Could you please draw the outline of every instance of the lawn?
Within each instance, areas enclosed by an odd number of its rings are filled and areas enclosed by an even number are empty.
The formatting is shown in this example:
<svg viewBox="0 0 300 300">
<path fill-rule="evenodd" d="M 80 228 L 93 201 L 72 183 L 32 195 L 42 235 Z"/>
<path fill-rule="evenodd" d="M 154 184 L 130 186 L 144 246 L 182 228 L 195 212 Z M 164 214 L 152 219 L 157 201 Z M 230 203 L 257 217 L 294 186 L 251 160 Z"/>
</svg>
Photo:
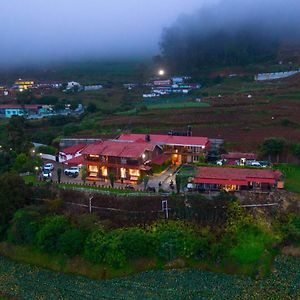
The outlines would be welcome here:
<svg viewBox="0 0 300 300">
<path fill-rule="evenodd" d="M 275 167 L 275 168 L 281 170 L 285 176 L 285 189 L 291 192 L 300 193 L 300 165 L 282 164 L 280 164 Z"/>
<path fill-rule="evenodd" d="M 300 259 L 282 256 L 277 258 L 274 265 L 274 270 L 269 277 L 257 281 L 247 277 L 215 273 L 191 269 L 150 271 L 123 278 L 110 280 L 93 280 L 80 276 L 60 274 L 40 268 L 14 262 L 0 255 L 0 290 L 4 293 L 22 299 L 112 299 L 162 299 L 166 300 L 171 299 L 239 299 L 288 299 L 300 299 Z"/>
</svg>

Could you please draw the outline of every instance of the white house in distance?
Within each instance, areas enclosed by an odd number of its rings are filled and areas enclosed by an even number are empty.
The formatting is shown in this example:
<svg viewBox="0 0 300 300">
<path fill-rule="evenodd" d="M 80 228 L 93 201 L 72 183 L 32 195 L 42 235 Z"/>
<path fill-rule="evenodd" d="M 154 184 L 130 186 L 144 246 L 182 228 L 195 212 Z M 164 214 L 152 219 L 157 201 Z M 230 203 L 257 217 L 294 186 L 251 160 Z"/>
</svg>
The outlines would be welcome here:
<svg viewBox="0 0 300 300">
<path fill-rule="evenodd" d="M 82 155 L 81 153 L 85 148 L 88 145 L 84 144 L 78 144 L 76 145 L 75 145 L 65 148 L 59 152 L 59 160 L 60 162 L 64 162 L 80 156 Z"/>
</svg>

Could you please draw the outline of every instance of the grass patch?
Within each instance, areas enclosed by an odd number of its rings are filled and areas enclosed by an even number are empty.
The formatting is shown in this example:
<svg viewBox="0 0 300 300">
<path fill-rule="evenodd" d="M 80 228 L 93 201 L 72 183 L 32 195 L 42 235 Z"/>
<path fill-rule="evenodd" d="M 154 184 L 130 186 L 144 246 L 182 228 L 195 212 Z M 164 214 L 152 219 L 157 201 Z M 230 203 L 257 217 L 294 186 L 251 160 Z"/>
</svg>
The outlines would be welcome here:
<svg viewBox="0 0 300 300">
<path fill-rule="evenodd" d="M 299 165 L 285 164 L 278 164 L 280 165 L 276 165 L 275 168 L 281 171 L 285 176 L 285 189 L 291 192 L 300 193 L 300 167 Z"/>
<path fill-rule="evenodd" d="M 36 175 L 30 175 L 22 177 L 26 185 L 27 184 L 36 184 L 37 182 L 37 180 Z"/>
<path fill-rule="evenodd" d="M 91 190 L 95 191 L 112 193 L 119 194 L 146 194 L 146 193 L 142 191 L 138 191 L 127 189 L 122 189 L 107 187 L 103 187 L 95 186 L 91 185 L 91 186 L 76 184 L 71 184 L 61 183 L 56 185 L 58 186 L 56 187 L 63 189 L 74 189 L 87 190 Z"/>
</svg>

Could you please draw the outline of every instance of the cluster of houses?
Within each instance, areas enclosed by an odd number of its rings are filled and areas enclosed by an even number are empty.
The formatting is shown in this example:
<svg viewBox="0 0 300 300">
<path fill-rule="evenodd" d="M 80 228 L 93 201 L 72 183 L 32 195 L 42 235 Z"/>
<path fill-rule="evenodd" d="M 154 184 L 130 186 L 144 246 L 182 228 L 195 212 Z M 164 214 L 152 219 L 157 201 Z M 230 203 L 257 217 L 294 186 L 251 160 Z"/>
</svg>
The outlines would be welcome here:
<svg viewBox="0 0 300 300">
<path fill-rule="evenodd" d="M 188 94 L 190 91 L 201 88 L 201 84 L 197 83 L 189 83 L 192 77 L 186 76 L 176 76 L 166 79 L 157 78 L 152 80 L 148 83 L 142 84 L 130 83 L 122 85 L 129 90 L 140 87 L 145 88 L 149 90 L 149 92 L 143 94 L 143 98 L 150 98 L 159 97 L 164 95 L 175 94 Z"/>
<path fill-rule="evenodd" d="M 0 104 L 0 118 L 10 118 L 14 116 L 21 116 L 28 119 L 40 119 L 48 117 L 60 115 L 64 116 L 69 115 L 79 115 L 84 113 L 84 108 L 81 104 L 74 110 L 67 106 L 65 108 L 58 111 L 54 110 L 53 105 L 35 104 L 27 104 L 23 105 L 17 104 Z"/>
<path fill-rule="evenodd" d="M 0 85 L 0 96 L 9 97 L 15 96 L 17 92 L 23 92 L 27 90 L 31 90 L 37 94 L 42 94 L 46 91 L 53 91 L 61 89 L 64 87 L 64 85 L 62 82 L 54 81 L 38 82 L 34 80 L 30 79 L 17 79 L 12 86 Z M 74 81 L 69 81 L 66 85 L 64 89 L 65 92 L 90 91 L 98 90 L 103 88 L 102 84 L 83 85 L 79 83 Z"/>
<path fill-rule="evenodd" d="M 116 180 L 122 183 L 139 183 L 145 175 L 152 175 L 157 170 L 162 170 L 171 165 L 178 166 L 185 164 L 196 164 L 207 156 L 210 149 L 211 143 L 208 137 L 166 135 L 152 134 L 121 134 L 117 139 L 107 140 L 99 140 L 94 143 L 88 144 L 76 144 L 60 151 L 59 158 L 66 166 L 86 166 L 87 174 L 87 180 L 94 181 L 105 181 L 109 179 L 109 174 L 113 174 Z M 279 171 L 275 171 L 270 168 L 258 168 L 223 166 L 202 166 L 198 164 L 197 171 L 192 180 L 197 190 L 201 191 L 222 190 L 230 191 L 249 190 L 270 190 L 276 188 L 283 188 L 283 176 Z M 247 156 L 242 160 L 247 162 Z"/>
</svg>

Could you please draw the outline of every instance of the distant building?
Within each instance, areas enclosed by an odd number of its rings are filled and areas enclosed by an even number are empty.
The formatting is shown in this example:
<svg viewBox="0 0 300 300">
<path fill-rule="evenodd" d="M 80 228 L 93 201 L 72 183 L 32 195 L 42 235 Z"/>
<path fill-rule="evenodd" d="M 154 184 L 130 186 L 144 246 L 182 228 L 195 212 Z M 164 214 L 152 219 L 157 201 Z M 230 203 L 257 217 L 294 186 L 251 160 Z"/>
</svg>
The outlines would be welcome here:
<svg viewBox="0 0 300 300">
<path fill-rule="evenodd" d="M 0 105 L 0 116 L 8 118 L 10 118 L 13 116 L 27 116 L 41 113 L 41 112 L 43 109 L 43 105 L 24 105 L 12 104 L 6 105 L 2 104 L 4 105 Z"/>
<path fill-rule="evenodd" d="M 25 90 L 30 89 L 34 87 L 35 83 L 33 80 L 29 80 L 19 79 L 14 83 L 14 86 L 17 90 L 21 92 Z"/>
<path fill-rule="evenodd" d="M 103 86 L 99 84 L 95 84 L 97 85 L 85 85 L 83 89 L 85 90 L 83 91 L 92 91 L 99 90 L 103 88 Z"/>
</svg>

